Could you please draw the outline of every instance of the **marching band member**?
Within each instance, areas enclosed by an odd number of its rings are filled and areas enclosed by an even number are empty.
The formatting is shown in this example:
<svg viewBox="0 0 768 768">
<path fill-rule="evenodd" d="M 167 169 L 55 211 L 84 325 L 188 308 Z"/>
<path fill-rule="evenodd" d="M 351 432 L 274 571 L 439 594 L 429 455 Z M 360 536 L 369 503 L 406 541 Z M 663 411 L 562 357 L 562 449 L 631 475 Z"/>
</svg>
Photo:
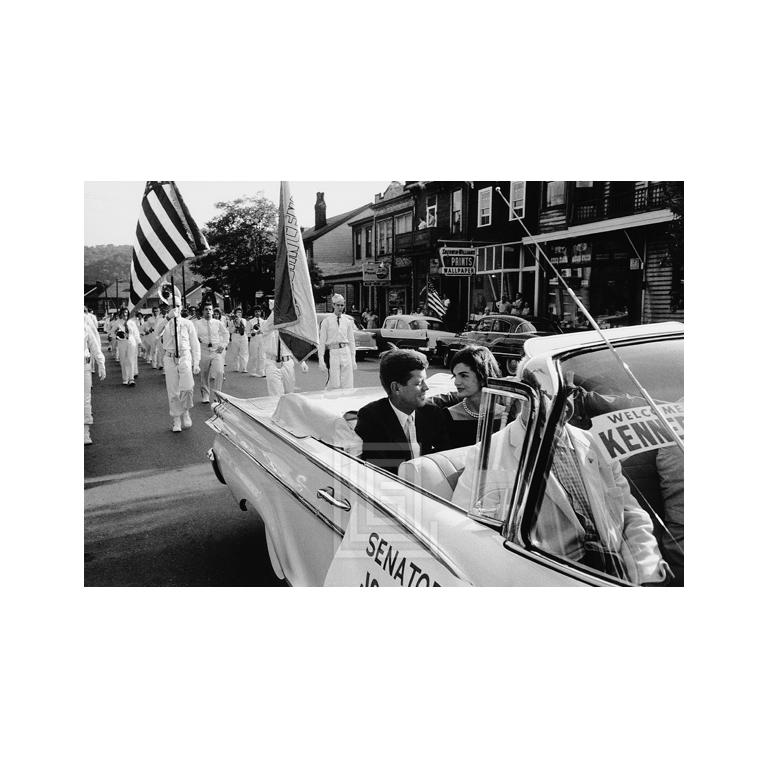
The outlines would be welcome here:
<svg viewBox="0 0 768 768">
<path fill-rule="evenodd" d="M 94 331 L 86 316 L 84 323 L 84 444 L 89 445 L 93 443 L 90 434 L 90 427 L 93 423 L 91 400 L 92 378 L 92 362 L 96 363 L 99 379 L 104 380 L 106 376 L 105 361 L 98 333 Z"/>
<path fill-rule="evenodd" d="M 152 367 L 162 371 L 164 367 L 164 351 L 160 341 L 160 337 L 167 322 L 166 309 L 164 306 L 159 309 L 159 315 L 155 327 L 152 363 Z"/>
<path fill-rule="evenodd" d="M 180 312 L 181 296 L 179 289 L 175 287 L 174 292 L 176 306 L 169 309 L 160 340 L 164 356 L 164 367 L 166 386 L 173 433 L 192 426 L 189 410 L 193 405 L 194 376 L 200 372 L 200 345 L 195 327 L 192 321 L 182 317 Z M 159 294 L 162 301 L 167 304 L 172 304 L 172 286 L 168 283 L 162 283 Z"/>
<path fill-rule="evenodd" d="M 248 349 L 248 339 L 246 323 L 243 319 L 242 314 L 242 309 L 238 307 L 235 311 L 230 323 L 229 329 L 231 336 L 231 342 L 233 346 L 233 354 L 235 357 L 235 372 L 246 372 L 248 363 L 249 352 Z"/>
<path fill-rule="evenodd" d="M 254 313 L 254 317 L 248 321 L 247 328 L 249 339 L 249 353 L 247 371 L 251 376 L 261 377 L 265 377 L 265 359 L 263 347 L 263 341 L 262 326 L 263 322 L 261 310 L 257 308 Z"/>
<path fill-rule="evenodd" d="M 152 364 L 152 360 L 156 337 L 155 331 L 159 318 L 159 309 L 153 306 L 152 313 L 145 322 L 143 328 L 143 342 L 142 346 L 144 351 L 144 358 L 147 363 Z"/>
<path fill-rule="evenodd" d="M 329 359 L 330 375 L 327 389 L 346 388 L 354 388 L 353 372 L 357 367 L 355 358 L 356 352 L 354 335 L 355 325 L 352 318 L 343 314 L 345 306 L 345 298 L 339 294 L 334 294 L 332 298 L 334 313 L 325 318 L 320 327 L 318 353 L 319 366 L 321 370 L 327 370 L 324 358 L 325 348 L 329 349 Z"/>
<path fill-rule="evenodd" d="M 222 390 L 224 371 L 224 354 L 229 341 L 229 333 L 223 323 L 213 317 L 213 308 L 211 302 L 207 302 L 203 305 L 202 318 L 194 322 L 201 348 L 200 361 L 200 380 L 202 403 L 210 403 L 210 389 Z"/>
<path fill-rule="evenodd" d="M 112 314 L 111 320 L 106 325 L 108 336 L 107 336 L 113 355 L 113 359 L 117 362 L 119 362 L 119 348 L 118 346 L 116 332 L 120 325 L 119 311 Z"/>
<path fill-rule="evenodd" d="M 118 323 L 115 328 L 123 385 L 133 386 L 138 367 L 136 358 L 140 337 L 138 328 L 135 320 L 129 318 L 128 310 L 122 307 L 118 316 Z"/>
</svg>

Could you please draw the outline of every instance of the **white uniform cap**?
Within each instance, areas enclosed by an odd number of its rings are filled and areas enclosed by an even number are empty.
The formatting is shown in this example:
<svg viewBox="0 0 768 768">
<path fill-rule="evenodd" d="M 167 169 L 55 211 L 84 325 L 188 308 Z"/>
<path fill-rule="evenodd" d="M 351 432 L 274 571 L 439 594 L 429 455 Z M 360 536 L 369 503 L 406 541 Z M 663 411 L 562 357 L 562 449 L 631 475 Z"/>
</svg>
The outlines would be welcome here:
<svg viewBox="0 0 768 768">
<path fill-rule="evenodd" d="M 340 294 L 334 294 L 331 299 L 333 304 L 334 303 L 342 302 L 346 303 L 345 301 L 345 297 Z"/>
</svg>

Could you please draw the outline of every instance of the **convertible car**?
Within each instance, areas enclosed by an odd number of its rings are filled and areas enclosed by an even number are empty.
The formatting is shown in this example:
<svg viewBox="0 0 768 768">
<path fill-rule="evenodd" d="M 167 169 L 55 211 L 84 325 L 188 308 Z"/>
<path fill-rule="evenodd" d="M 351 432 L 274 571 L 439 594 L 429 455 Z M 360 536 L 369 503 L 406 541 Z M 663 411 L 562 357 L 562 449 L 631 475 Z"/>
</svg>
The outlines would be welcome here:
<svg viewBox="0 0 768 768">
<path fill-rule="evenodd" d="M 381 388 L 366 388 L 297 394 L 243 400 L 218 392 L 208 424 L 216 434 L 209 456 L 218 479 L 227 485 L 242 509 L 263 518 L 271 563 L 277 576 L 296 586 L 675 586 L 683 584 L 683 325 L 667 323 L 605 330 L 622 362 L 595 332 L 529 338 L 515 378 L 490 379 L 483 395 L 476 444 L 404 461 L 396 477 L 361 459 L 362 444 L 354 429 L 358 409 L 383 395 Z M 442 372 L 430 377 L 430 395 L 451 394 L 451 376 Z M 631 370 L 649 397 L 639 390 L 626 371 Z"/>
</svg>

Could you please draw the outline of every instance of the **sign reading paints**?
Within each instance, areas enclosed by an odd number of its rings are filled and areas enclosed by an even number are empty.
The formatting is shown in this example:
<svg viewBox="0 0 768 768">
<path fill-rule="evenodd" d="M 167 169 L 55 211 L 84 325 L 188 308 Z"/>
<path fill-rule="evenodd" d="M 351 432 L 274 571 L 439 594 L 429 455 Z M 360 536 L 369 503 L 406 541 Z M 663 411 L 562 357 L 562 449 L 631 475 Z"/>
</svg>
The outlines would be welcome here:
<svg viewBox="0 0 768 768">
<path fill-rule="evenodd" d="M 353 510 L 344 536 L 325 578 L 324 586 L 399 587 L 428 587 L 467 586 L 455 576 L 431 553 L 396 523 L 370 509 L 365 509 L 361 512 Z"/>
<path fill-rule="evenodd" d="M 441 263 L 440 274 L 448 276 L 467 276 L 474 275 L 476 270 L 476 261 L 477 249 L 473 248 L 443 247 L 439 250 Z"/>
<path fill-rule="evenodd" d="M 684 440 L 684 406 L 682 402 L 658 405 L 666 420 L 665 425 L 649 406 L 630 408 L 592 417 L 592 426 L 589 431 L 598 438 L 607 455 L 611 458 L 623 460 L 633 455 L 667 446 L 676 445 L 672 436 L 672 432 Z"/>
</svg>

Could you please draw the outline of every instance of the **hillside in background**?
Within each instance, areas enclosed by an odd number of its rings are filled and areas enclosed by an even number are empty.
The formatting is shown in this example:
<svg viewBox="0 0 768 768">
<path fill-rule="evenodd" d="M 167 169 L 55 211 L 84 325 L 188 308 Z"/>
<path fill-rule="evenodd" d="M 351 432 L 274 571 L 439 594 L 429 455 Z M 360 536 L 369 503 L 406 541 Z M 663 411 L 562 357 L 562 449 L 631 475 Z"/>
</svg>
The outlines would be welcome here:
<svg viewBox="0 0 768 768">
<path fill-rule="evenodd" d="M 132 249 L 132 245 L 108 245 L 84 246 L 84 283 L 93 284 L 99 282 L 110 284 L 116 279 L 127 281 L 129 275 Z"/>
</svg>

